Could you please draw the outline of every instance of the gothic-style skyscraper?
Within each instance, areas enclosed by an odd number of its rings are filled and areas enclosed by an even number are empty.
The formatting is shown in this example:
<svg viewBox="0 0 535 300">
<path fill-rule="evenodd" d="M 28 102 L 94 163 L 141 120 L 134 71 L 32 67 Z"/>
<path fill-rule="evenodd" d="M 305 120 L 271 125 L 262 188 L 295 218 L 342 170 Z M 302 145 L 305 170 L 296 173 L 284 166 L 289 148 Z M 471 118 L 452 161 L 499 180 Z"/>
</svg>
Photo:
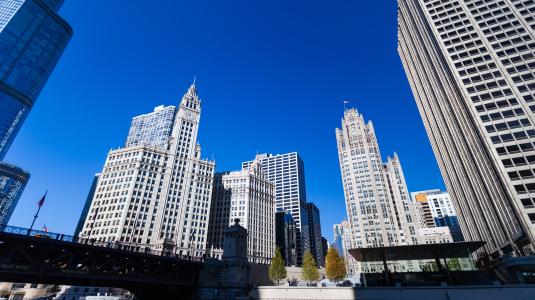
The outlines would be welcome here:
<svg viewBox="0 0 535 300">
<path fill-rule="evenodd" d="M 197 89 L 193 83 L 183 97 L 175 116 L 172 131 L 160 126 L 153 126 L 144 129 L 144 134 L 149 140 L 145 142 L 139 140 L 132 146 L 110 151 L 100 177 L 90 209 L 81 235 L 105 241 L 115 241 L 124 243 L 148 245 L 158 249 L 164 246 L 173 248 L 179 254 L 202 256 L 205 252 L 214 170 L 214 162 L 201 159 L 201 149 L 197 139 L 201 109 L 201 102 L 197 94 Z M 158 144 L 153 144 L 152 135 L 146 131 L 157 130 Z M 167 147 L 161 147 L 165 132 L 169 132 Z"/>
<path fill-rule="evenodd" d="M 347 109 L 342 120 L 342 127 L 336 130 L 339 159 L 342 176 L 347 213 L 351 232 L 351 247 L 359 248 L 416 244 L 418 220 L 414 218 L 415 214 L 414 207 L 411 203 L 402 169 L 397 155 L 388 159 L 387 163 L 383 164 L 375 132 L 371 121 L 365 122 L 363 115 L 358 113 L 356 109 Z"/>
</svg>

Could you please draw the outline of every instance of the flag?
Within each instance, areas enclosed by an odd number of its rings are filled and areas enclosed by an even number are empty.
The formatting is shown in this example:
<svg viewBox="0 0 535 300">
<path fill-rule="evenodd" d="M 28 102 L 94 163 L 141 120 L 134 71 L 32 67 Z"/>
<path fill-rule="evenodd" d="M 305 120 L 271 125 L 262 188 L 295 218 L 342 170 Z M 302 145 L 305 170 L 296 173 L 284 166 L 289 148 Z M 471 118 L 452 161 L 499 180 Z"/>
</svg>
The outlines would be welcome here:
<svg viewBox="0 0 535 300">
<path fill-rule="evenodd" d="M 351 102 L 348 100 L 344 100 L 343 102 L 344 104 L 348 104 Z"/>
<path fill-rule="evenodd" d="M 46 194 L 47 196 L 47 191 L 46 191 L 42 198 L 38 201 L 38 206 L 39 208 L 43 206 L 45 200 Z"/>
</svg>

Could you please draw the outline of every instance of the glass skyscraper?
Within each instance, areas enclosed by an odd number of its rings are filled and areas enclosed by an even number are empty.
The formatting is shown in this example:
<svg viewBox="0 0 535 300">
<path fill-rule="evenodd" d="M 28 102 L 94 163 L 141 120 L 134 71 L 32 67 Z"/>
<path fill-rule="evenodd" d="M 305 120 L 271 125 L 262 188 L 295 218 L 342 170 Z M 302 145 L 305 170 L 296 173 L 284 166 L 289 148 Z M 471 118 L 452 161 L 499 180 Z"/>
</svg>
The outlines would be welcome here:
<svg viewBox="0 0 535 300">
<path fill-rule="evenodd" d="M 167 106 L 161 105 L 156 107 L 155 107 L 153 112 L 134 117 L 132 120 L 125 147 L 144 146 L 152 146 L 165 149 L 167 148 L 170 140 L 176 113 L 176 106 Z"/>
<path fill-rule="evenodd" d="M 30 175 L 26 172 L 19 168 L 0 161 L 0 224 L 7 224 L 11 216 Z"/>
<path fill-rule="evenodd" d="M 2 160 L 39 94 L 72 36 L 72 30 L 68 23 L 56 13 L 62 4 L 64 0 L 1 0 L 0 5 L 0 160 Z"/>
<path fill-rule="evenodd" d="M 29 174 L 21 169 L 1 162 L 4 158 L 10 146 L 69 41 L 73 33 L 69 24 L 56 13 L 63 4 L 63 0 L 0 0 L 0 224 L 7 223 L 29 178 Z"/>
</svg>

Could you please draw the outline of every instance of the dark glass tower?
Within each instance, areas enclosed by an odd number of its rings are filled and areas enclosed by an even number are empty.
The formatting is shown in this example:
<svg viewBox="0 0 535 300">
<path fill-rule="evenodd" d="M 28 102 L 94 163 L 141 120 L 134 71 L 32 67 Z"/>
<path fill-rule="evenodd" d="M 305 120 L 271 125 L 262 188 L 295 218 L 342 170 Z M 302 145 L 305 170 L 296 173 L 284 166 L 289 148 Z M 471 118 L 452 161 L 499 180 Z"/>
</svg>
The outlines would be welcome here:
<svg viewBox="0 0 535 300">
<path fill-rule="evenodd" d="M 64 0 L 0 0 L 0 223 L 7 223 L 18 201 L 29 178 L 29 174 L 19 168 L 2 162 L 10 146 L 69 41 L 72 35 L 72 28 L 57 13 Z"/>
<path fill-rule="evenodd" d="M 0 160 L 2 160 L 12 142 L 68 43 L 72 35 L 72 30 L 68 23 L 56 13 L 62 4 L 64 0 L 1 0 L 0 5 Z"/>
</svg>

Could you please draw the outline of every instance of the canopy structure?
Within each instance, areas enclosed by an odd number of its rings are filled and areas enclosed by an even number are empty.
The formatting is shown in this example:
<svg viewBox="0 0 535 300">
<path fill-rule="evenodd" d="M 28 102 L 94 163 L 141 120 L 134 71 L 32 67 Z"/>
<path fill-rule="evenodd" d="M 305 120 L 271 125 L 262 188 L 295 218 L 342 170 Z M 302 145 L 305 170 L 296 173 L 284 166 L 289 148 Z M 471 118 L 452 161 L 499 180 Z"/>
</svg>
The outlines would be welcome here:
<svg viewBox="0 0 535 300">
<path fill-rule="evenodd" d="M 398 284 L 409 285 L 435 285 L 445 281 L 449 284 L 458 284 L 479 283 L 486 280 L 481 272 L 473 270 L 464 271 L 462 270 L 449 270 L 447 259 L 469 258 L 471 254 L 483 246 L 486 242 L 478 241 L 472 241 L 470 242 L 460 242 L 433 244 L 425 244 L 382 247 L 360 248 L 350 249 L 349 252 L 357 261 L 365 263 L 370 262 L 382 262 L 382 273 L 373 272 L 363 272 L 363 277 L 365 286 L 377 286 Z M 437 269 L 416 271 L 393 269 L 388 267 L 398 261 L 425 261 L 428 260 L 433 260 Z"/>
<path fill-rule="evenodd" d="M 409 245 L 385 247 L 357 248 L 348 250 L 349 252 L 357 261 L 364 262 L 380 261 L 413 260 L 434 259 L 468 257 L 475 251 L 482 247 L 486 243 L 482 241 L 471 241 L 469 242 L 461 242 L 434 244 L 425 244 Z"/>
</svg>

